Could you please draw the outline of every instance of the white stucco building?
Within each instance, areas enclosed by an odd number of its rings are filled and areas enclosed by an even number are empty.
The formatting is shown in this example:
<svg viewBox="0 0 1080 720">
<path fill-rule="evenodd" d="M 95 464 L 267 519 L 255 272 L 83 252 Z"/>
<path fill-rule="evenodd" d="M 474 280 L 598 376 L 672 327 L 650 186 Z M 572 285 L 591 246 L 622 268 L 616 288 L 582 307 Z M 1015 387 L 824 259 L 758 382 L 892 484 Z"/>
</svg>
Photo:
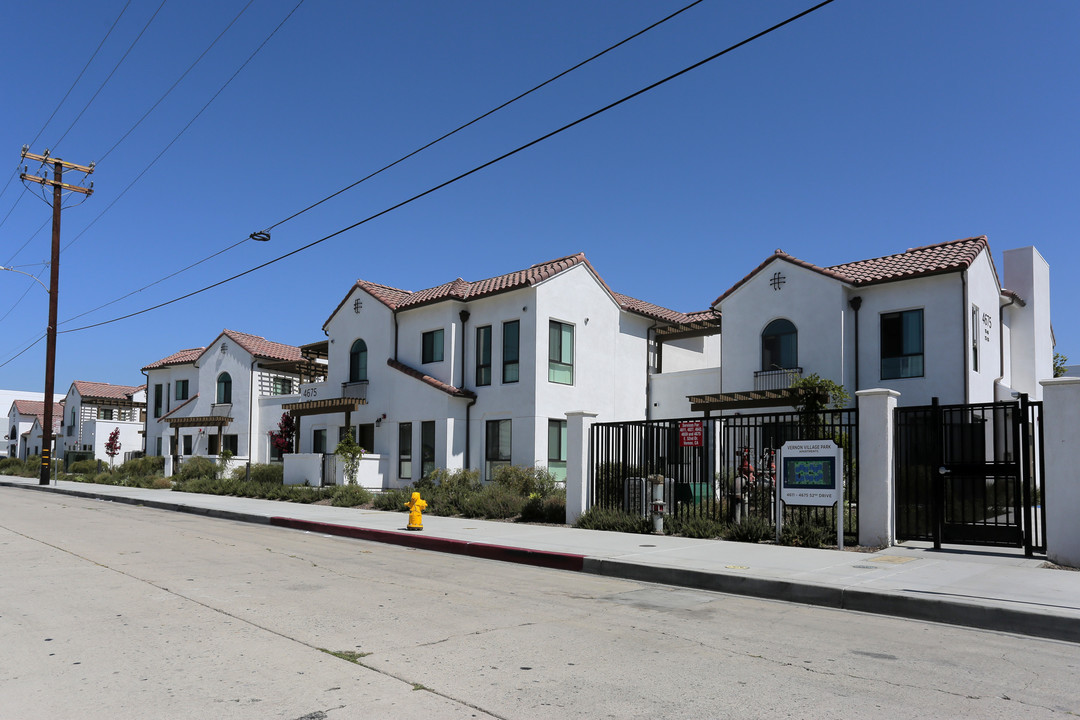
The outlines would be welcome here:
<svg viewBox="0 0 1080 720">
<path fill-rule="evenodd" d="M 785 391 L 793 378 L 815 374 L 843 385 L 853 397 L 857 389 L 884 388 L 899 391 L 902 405 L 924 405 L 937 396 L 943 404 L 1011 400 L 1013 392 L 1026 393 L 1034 400 L 1041 399 L 1040 381 L 1053 376 L 1053 339 L 1050 321 L 1049 266 L 1033 246 L 1003 252 L 1003 274 L 997 273 L 986 237 L 976 237 L 911 249 L 895 255 L 822 268 L 778 251 L 715 300 L 712 307 L 723 316 L 723 339 L 720 366 L 691 396 L 694 411 L 723 411 L 792 404 Z M 676 394 L 661 382 L 663 398 Z"/>
<path fill-rule="evenodd" d="M 276 430 L 284 401 L 296 399 L 305 361 L 298 347 L 269 341 L 263 337 L 225 329 L 208 346 L 182 350 L 143 367 L 147 380 L 149 407 L 145 422 L 148 454 L 173 458 L 197 455 L 216 459 L 226 449 L 236 461 L 265 463 L 271 460 L 269 433 Z"/>
<path fill-rule="evenodd" d="M 585 409 L 597 413 L 598 421 L 640 419 L 648 412 L 648 377 L 660 360 L 658 331 L 668 332 L 662 361 L 684 371 L 699 370 L 719 361 L 715 312 L 685 315 L 613 292 L 580 253 L 486 280 L 468 282 L 460 279 L 415 293 L 361 280 L 354 285 L 322 327 L 329 340 L 304 349 L 328 357 L 327 381 L 301 386 L 302 399 L 285 405 L 299 423 L 299 456 L 286 457 L 286 482 L 318 481 L 319 457 L 334 450 L 344 428 L 352 428 L 361 446 L 370 452 L 361 469 L 361 485 L 392 488 L 418 479 L 434 468 L 472 468 L 488 480 L 498 465 L 546 466 L 559 476 L 566 470 L 566 412 Z M 713 334 L 707 338 L 677 336 L 678 331 Z"/>
<path fill-rule="evenodd" d="M 92 453 L 93 459 L 110 461 L 105 446 L 114 430 L 119 429 L 120 453 L 114 459 L 119 462 L 134 452 L 140 452 L 144 449 L 142 433 L 146 402 L 146 386 L 131 386 L 85 381 L 74 381 L 67 392 L 57 440 L 57 456 L 63 458 L 68 452 Z"/>
<path fill-rule="evenodd" d="M 10 404 L 7 415 L 4 419 L 7 424 L 3 442 L 4 456 L 24 460 L 33 455 L 40 455 L 41 447 L 41 430 L 44 419 L 44 402 L 39 399 L 16 398 Z M 54 403 L 52 413 L 54 432 L 58 434 L 63 410 L 63 401 Z M 33 393 L 39 398 L 44 397 L 44 393 Z"/>
</svg>

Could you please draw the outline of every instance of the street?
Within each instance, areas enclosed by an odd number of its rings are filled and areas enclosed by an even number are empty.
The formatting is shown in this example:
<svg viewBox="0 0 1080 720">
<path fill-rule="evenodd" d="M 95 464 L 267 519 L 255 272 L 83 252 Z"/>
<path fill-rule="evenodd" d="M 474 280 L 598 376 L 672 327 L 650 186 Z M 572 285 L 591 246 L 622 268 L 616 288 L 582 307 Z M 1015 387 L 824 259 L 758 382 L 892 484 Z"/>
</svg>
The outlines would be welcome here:
<svg viewBox="0 0 1080 720">
<path fill-rule="evenodd" d="M 0 487 L 0 719 L 67 718 L 422 718 L 878 718 L 882 717 L 1061 718 L 1080 715 L 1080 645 L 493 562 L 16 488 Z"/>
</svg>

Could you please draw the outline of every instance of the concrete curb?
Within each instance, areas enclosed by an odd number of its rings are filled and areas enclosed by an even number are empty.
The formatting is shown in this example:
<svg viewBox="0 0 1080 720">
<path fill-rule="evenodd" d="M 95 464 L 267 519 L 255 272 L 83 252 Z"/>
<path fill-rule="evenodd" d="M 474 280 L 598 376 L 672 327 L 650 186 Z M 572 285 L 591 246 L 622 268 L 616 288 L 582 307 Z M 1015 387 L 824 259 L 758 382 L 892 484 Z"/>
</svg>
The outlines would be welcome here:
<svg viewBox="0 0 1080 720">
<path fill-rule="evenodd" d="M 1080 643 L 1080 619 L 1060 614 L 989 605 L 928 594 L 906 594 L 829 586 L 810 582 L 650 565 L 575 554 L 530 549 L 429 536 L 414 532 L 371 529 L 277 516 L 270 517 L 239 512 L 193 507 L 180 503 L 146 500 L 45 486 L 0 481 L 0 486 L 16 487 L 187 513 L 227 520 L 253 523 L 478 558 L 593 574 L 608 577 L 860 612 Z"/>
</svg>

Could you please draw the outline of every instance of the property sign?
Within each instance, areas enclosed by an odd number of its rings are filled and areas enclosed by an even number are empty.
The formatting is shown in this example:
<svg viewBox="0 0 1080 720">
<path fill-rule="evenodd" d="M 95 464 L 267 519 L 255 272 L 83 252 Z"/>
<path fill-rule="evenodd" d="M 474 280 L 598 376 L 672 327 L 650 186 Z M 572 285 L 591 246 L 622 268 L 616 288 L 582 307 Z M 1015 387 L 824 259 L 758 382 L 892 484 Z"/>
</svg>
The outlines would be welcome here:
<svg viewBox="0 0 1080 720">
<path fill-rule="evenodd" d="M 678 426 L 679 428 L 679 435 L 680 447 L 702 447 L 704 435 L 704 421 L 680 421 Z"/>
<path fill-rule="evenodd" d="M 779 465 L 781 501 L 789 505 L 830 506 L 843 501 L 842 450 L 832 440 L 813 441 L 787 441 L 781 449 Z"/>
</svg>

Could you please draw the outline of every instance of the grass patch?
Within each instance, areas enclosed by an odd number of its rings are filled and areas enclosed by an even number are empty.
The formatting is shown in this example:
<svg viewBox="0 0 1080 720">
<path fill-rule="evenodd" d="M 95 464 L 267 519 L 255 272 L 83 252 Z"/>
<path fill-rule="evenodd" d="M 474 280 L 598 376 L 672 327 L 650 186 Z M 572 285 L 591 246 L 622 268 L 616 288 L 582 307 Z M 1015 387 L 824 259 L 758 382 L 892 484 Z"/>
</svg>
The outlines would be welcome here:
<svg viewBox="0 0 1080 720">
<path fill-rule="evenodd" d="M 319 648 L 322 652 L 355 664 L 359 664 L 359 659 L 371 655 L 371 652 L 340 651 L 333 651 L 323 648 Z"/>
</svg>

